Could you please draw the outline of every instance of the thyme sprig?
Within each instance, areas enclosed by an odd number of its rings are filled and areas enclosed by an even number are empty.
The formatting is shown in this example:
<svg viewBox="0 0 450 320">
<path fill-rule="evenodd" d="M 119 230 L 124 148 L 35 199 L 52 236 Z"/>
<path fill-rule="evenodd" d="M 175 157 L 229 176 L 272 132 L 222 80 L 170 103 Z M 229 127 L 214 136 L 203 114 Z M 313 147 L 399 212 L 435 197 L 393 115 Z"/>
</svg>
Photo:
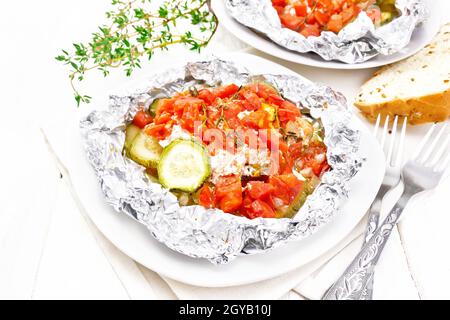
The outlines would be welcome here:
<svg viewBox="0 0 450 320">
<path fill-rule="evenodd" d="M 167 50 L 170 46 L 179 44 L 188 46 L 191 50 L 198 51 L 209 43 L 217 28 L 217 18 L 209 7 L 209 0 L 165 0 L 161 1 L 149 0 L 112 0 L 113 9 L 105 13 L 109 23 L 98 27 L 99 31 L 93 33 L 90 43 L 74 43 L 72 52 L 64 50 L 55 59 L 70 67 L 69 77 L 77 105 L 91 102 L 91 96 L 80 94 L 75 83 L 83 81 L 87 72 L 95 69 L 100 71 L 105 77 L 109 75 L 111 69 L 123 67 L 126 75 L 130 76 L 136 68 L 141 68 L 142 59 L 151 59 L 154 54 L 155 50 Z"/>
</svg>

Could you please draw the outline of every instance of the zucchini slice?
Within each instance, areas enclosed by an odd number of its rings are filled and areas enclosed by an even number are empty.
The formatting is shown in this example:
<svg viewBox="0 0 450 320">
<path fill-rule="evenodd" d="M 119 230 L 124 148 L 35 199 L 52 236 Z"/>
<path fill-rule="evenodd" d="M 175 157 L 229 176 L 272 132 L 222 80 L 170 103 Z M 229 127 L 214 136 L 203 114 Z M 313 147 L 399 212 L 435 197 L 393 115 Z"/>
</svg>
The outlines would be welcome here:
<svg viewBox="0 0 450 320">
<path fill-rule="evenodd" d="M 313 192 L 315 188 L 314 184 L 315 183 L 310 180 L 304 182 L 304 184 L 303 188 L 299 193 L 293 200 L 286 211 L 283 215 L 283 218 L 290 218 L 294 217 L 301 208 L 305 202 L 308 196 Z"/>
<path fill-rule="evenodd" d="M 148 135 L 141 131 L 136 137 L 133 141 L 131 147 L 129 151 L 129 157 L 136 162 L 146 167 L 155 168 L 158 164 L 162 150 L 162 148 L 154 137 Z"/>
<path fill-rule="evenodd" d="M 159 108 L 160 102 L 165 99 L 163 98 L 156 98 L 151 104 L 149 107 L 148 112 L 153 116 L 155 116 L 158 108 Z"/>
<path fill-rule="evenodd" d="M 193 192 L 199 188 L 211 172 L 208 152 L 202 145 L 192 140 L 177 139 L 172 142 L 163 150 L 158 166 L 158 174 L 160 183 L 165 187 L 169 189 L 174 189 L 189 192 Z"/>
<path fill-rule="evenodd" d="M 131 147 L 133 141 L 136 137 L 141 131 L 142 130 L 138 127 L 132 124 L 131 124 L 126 128 L 125 137 L 125 141 L 124 145 L 125 153 L 128 154 Z"/>
</svg>

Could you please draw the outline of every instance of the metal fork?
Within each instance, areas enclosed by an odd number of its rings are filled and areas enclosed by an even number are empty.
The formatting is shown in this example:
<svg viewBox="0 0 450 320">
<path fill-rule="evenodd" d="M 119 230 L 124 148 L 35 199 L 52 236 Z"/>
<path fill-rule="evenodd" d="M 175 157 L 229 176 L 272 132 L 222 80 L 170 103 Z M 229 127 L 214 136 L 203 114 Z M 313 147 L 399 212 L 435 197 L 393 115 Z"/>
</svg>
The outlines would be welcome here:
<svg viewBox="0 0 450 320">
<path fill-rule="evenodd" d="M 389 146 L 387 141 L 390 118 L 388 114 L 384 122 L 380 145 L 383 151 L 388 147 L 385 154 L 386 164 L 386 171 L 380 188 L 374 200 L 369 209 L 368 218 L 368 223 L 366 228 L 363 246 L 371 239 L 378 226 L 382 202 L 387 193 L 396 187 L 400 182 L 400 178 L 404 141 L 406 132 L 407 118 L 404 118 L 400 136 L 400 141 L 398 144 L 398 150 L 394 156 L 394 146 L 396 145 L 397 129 L 399 117 L 395 116 L 392 128 L 392 134 Z M 373 271 L 361 296 L 361 300 L 371 300 L 373 293 Z M 377 118 L 373 134 L 376 139 L 381 125 L 381 115 L 379 114 Z M 325 293 L 324 298 L 326 297 L 329 291 L 333 290 L 333 286 Z"/>
<path fill-rule="evenodd" d="M 395 116 L 392 128 L 392 134 L 391 139 L 387 153 L 385 154 L 386 162 L 386 171 L 380 188 L 369 210 L 368 219 L 368 223 L 366 228 L 363 246 L 371 239 L 378 226 L 382 202 L 387 193 L 396 187 L 397 187 L 400 182 L 400 177 L 405 135 L 406 134 L 407 118 L 404 118 L 401 130 L 400 140 L 396 154 L 394 156 L 394 147 L 396 143 L 397 129 L 399 117 Z M 373 295 L 373 279 L 374 273 L 372 273 L 369 279 L 361 297 L 362 300 L 371 300 Z M 390 118 L 388 114 L 385 120 L 380 145 L 384 152 L 387 143 L 387 136 L 389 128 L 389 122 Z M 381 122 L 381 114 L 379 114 L 376 121 L 374 132 L 374 135 L 377 139 L 377 134 L 379 130 Z"/>
<path fill-rule="evenodd" d="M 390 235 L 408 202 L 413 196 L 426 190 L 435 188 L 438 184 L 450 163 L 450 154 L 449 150 L 450 140 L 450 135 L 445 133 L 446 125 L 444 125 L 427 149 L 426 145 L 435 131 L 436 125 L 433 125 L 424 138 L 413 158 L 406 163 L 401 172 L 401 178 L 404 185 L 404 189 L 402 195 L 381 225 L 375 232 L 371 238 L 347 268 L 344 273 L 325 295 L 322 299 L 329 300 L 360 300 L 363 293 L 372 274 L 373 270 Z M 445 136 L 444 142 L 438 147 L 439 142 L 444 134 Z"/>
</svg>

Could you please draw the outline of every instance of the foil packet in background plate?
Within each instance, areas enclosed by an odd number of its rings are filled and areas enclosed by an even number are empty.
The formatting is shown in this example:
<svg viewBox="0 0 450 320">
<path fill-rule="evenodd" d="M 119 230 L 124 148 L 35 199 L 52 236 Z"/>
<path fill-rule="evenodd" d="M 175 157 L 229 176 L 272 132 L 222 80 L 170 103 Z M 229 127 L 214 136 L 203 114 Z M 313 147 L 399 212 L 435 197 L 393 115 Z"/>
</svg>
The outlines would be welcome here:
<svg viewBox="0 0 450 320">
<path fill-rule="evenodd" d="M 192 257 L 207 259 L 216 264 L 224 264 L 243 254 L 254 254 L 275 248 L 287 242 L 307 237 L 329 222 L 339 211 L 340 204 L 347 199 L 348 183 L 358 171 L 362 163 L 359 153 L 360 132 L 350 128 L 351 115 L 347 107 L 345 98 L 328 87 L 315 84 L 303 78 L 284 75 L 252 75 L 248 70 L 233 63 L 216 58 L 209 58 L 172 69 L 154 76 L 138 90 L 123 96 L 111 96 L 109 107 L 105 111 L 95 110 L 80 122 L 88 159 L 95 171 L 107 202 L 119 212 L 125 213 L 146 226 L 154 237 L 171 249 Z M 256 79 L 266 81 L 279 89 L 282 95 L 321 121 L 325 131 L 325 143 L 328 149 L 328 160 L 332 169 L 323 175 L 321 183 L 309 198 L 293 219 L 271 219 L 259 218 L 252 220 L 223 212 L 218 209 L 207 209 L 201 206 L 180 206 L 176 197 L 157 183 L 153 183 L 147 178 L 144 168 L 122 155 L 126 126 L 142 106 L 151 104 L 155 98 L 170 96 L 194 86 L 216 86 L 229 83 L 244 84 Z"/>
<path fill-rule="evenodd" d="M 271 0 L 224 0 L 229 14 L 240 23 L 263 35 L 284 48 L 301 53 L 314 52 L 327 61 L 335 60 L 350 64 L 362 63 L 379 55 L 391 55 L 401 50 L 409 44 L 414 30 L 420 23 L 424 22 L 427 16 L 427 8 L 424 0 L 396 0 L 396 6 L 400 13 L 399 17 L 380 27 L 375 26 L 365 12 L 361 12 L 355 20 L 346 26 L 337 34 L 324 30 L 319 37 L 305 37 L 299 33 L 282 26 L 276 10 L 273 8 Z"/>
</svg>

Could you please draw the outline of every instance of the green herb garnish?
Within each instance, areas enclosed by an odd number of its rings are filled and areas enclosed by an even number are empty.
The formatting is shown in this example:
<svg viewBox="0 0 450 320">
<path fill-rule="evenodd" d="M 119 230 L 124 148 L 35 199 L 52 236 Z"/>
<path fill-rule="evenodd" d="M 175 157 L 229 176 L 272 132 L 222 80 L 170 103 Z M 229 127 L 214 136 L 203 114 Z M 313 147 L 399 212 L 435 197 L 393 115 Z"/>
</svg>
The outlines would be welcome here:
<svg viewBox="0 0 450 320">
<path fill-rule="evenodd" d="M 156 50 L 167 50 L 171 45 L 182 44 L 187 45 L 191 50 L 198 51 L 209 43 L 217 28 L 217 18 L 209 7 L 209 0 L 197 0 L 163 1 L 161 5 L 156 6 L 152 0 L 113 0 L 112 4 L 114 8 L 106 13 L 108 23 L 99 27 L 99 31 L 93 33 L 91 41 L 85 44 L 81 43 L 73 44 L 73 53 L 62 49 L 62 54 L 55 59 L 70 67 L 69 77 L 74 93 L 77 104 L 90 102 L 91 96 L 79 94 L 75 83 L 83 80 L 87 72 L 95 69 L 100 71 L 106 78 L 112 68 L 124 68 L 125 74 L 129 77 L 136 68 L 141 68 L 141 60 L 146 59 L 151 59 Z"/>
</svg>

